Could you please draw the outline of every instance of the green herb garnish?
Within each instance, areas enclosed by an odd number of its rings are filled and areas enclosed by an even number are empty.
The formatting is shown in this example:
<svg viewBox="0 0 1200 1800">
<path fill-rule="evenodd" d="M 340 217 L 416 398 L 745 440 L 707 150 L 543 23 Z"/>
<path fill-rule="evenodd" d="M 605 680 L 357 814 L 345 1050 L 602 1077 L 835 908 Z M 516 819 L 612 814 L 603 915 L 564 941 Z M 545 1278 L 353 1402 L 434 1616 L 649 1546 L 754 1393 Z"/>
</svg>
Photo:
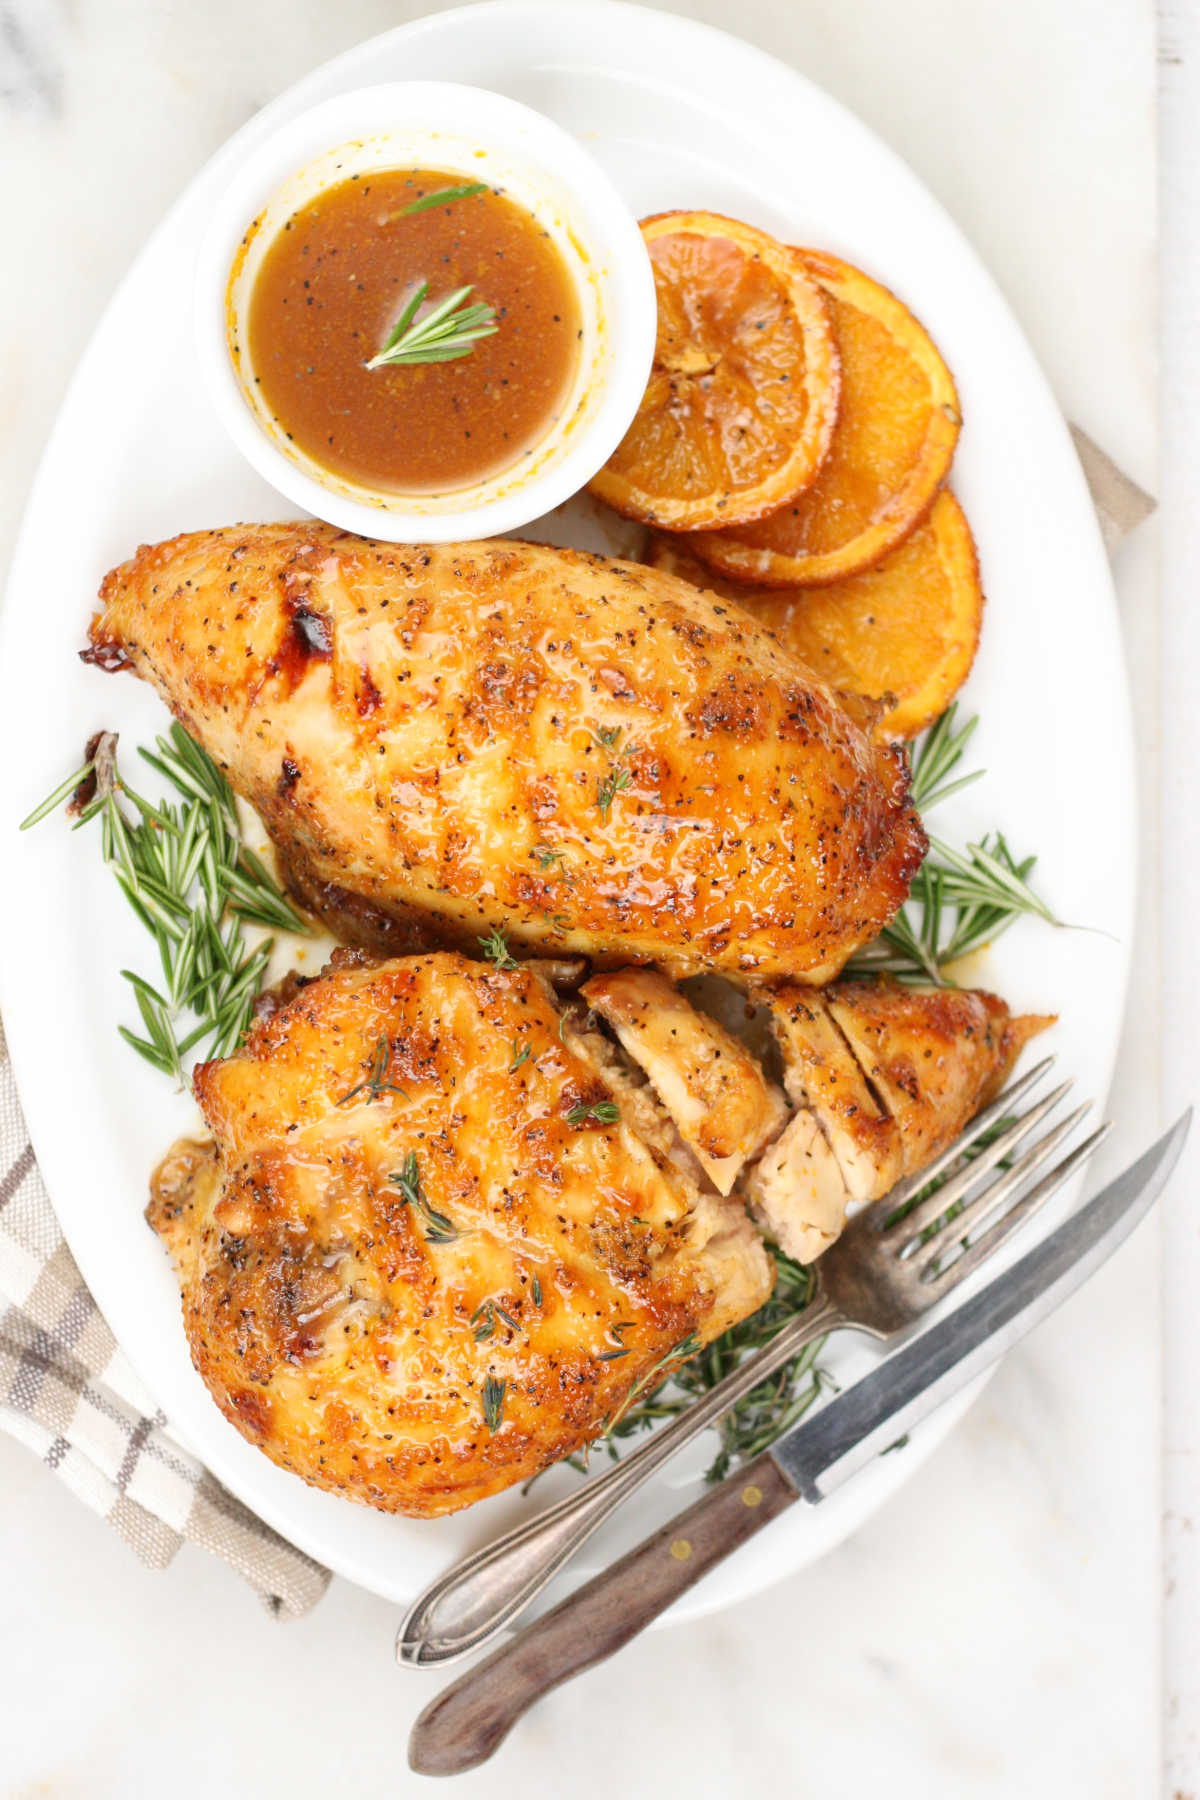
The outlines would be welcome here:
<svg viewBox="0 0 1200 1800">
<path fill-rule="evenodd" d="M 530 856 L 538 861 L 540 867 L 545 870 L 564 858 L 564 851 L 540 844 L 534 847 L 530 852 Z"/>
<path fill-rule="evenodd" d="M 915 807 L 923 814 L 952 794 L 982 778 L 984 771 L 976 770 L 951 780 L 947 780 L 961 759 L 966 747 L 978 724 L 978 717 L 973 717 L 956 733 L 953 727 L 958 707 L 956 701 L 922 737 L 913 753 L 910 786 L 910 797 Z"/>
<path fill-rule="evenodd" d="M 611 1457 L 619 1455 L 618 1442 L 678 1416 L 748 1357 L 772 1341 L 779 1330 L 807 1307 L 815 1290 L 815 1272 L 774 1250 L 778 1276 L 771 1296 L 760 1310 L 700 1350 L 695 1333 L 671 1349 L 642 1376 L 606 1427 L 604 1441 Z M 751 1391 L 718 1423 L 719 1449 L 705 1476 L 711 1482 L 724 1478 L 735 1460 L 752 1460 L 802 1417 L 831 1380 L 816 1364 L 824 1339 L 813 1343 Z"/>
<path fill-rule="evenodd" d="M 490 1432 L 495 1434 L 501 1422 L 507 1386 L 507 1380 L 498 1380 L 489 1373 L 485 1381 L 481 1397 L 482 1411 Z"/>
<path fill-rule="evenodd" d="M 506 936 L 499 927 L 495 927 L 485 936 L 480 936 L 477 940 L 481 946 L 485 958 L 491 961 L 501 970 L 514 970 L 518 968 L 518 962 L 510 953 Z"/>
<path fill-rule="evenodd" d="M 591 1103 L 580 1102 L 572 1106 L 565 1116 L 567 1124 L 577 1127 L 591 1120 L 598 1123 L 607 1124 L 616 1122 L 620 1116 L 619 1106 L 614 1101 L 605 1100 Z"/>
<path fill-rule="evenodd" d="M 512 1057 L 506 1073 L 510 1074 L 515 1073 L 524 1063 L 530 1059 L 532 1052 L 531 1046 L 527 1044 L 519 1048 L 515 1040 L 512 1046 Z"/>
<path fill-rule="evenodd" d="M 311 926 L 288 902 L 260 859 L 243 844 L 234 795 L 222 772 L 177 722 L 142 755 L 178 797 L 153 804 L 133 789 L 118 770 L 116 733 L 100 733 L 93 756 L 23 821 L 23 828 L 37 824 L 90 777 L 95 788 L 75 823 L 76 830 L 99 816 L 102 853 L 134 912 L 156 943 L 163 978 L 157 986 L 133 970 L 125 970 L 146 1035 L 118 1026 L 121 1037 L 151 1065 L 182 1083 L 185 1056 L 202 1044 L 209 1059 L 229 1055 L 245 1034 L 273 947 L 272 939 L 248 944 L 242 924 L 308 934 Z"/>
<path fill-rule="evenodd" d="M 488 190 L 488 184 L 484 182 L 476 182 L 443 188 L 422 196 L 387 217 L 384 222 L 388 223 L 464 199 L 472 197 Z"/>
<path fill-rule="evenodd" d="M 458 359 L 470 355 L 476 341 L 497 332 L 494 309 L 486 303 L 465 304 L 472 289 L 471 283 L 460 287 L 438 303 L 420 319 L 415 316 L 428 295 L 428 281 L 422 280 L 411 296 L 378 353 L 365 364 L 367 369 L 434 363 Z"/>
<path fill-rule="evenodd" d="M 72 795 L 79 786 L 94 773 L 96 760 L 93 756 L 75 774 L 69 777 L 56 789 L 20 823 L 18 830 L 24 831 L 39 823 Z"/>
<path fill-rule="evenodd" d="M 604 778 L 597 778 L 597 804 L 603 821 L 607 823 L 615 795 L 629 788 L 632 781 L 632 775 L 628 769 L 622 766 L 614 769 Z"/>
<path fill-rule="evenodd" d="M 542 1290 L 539 1278 L 535 1275 L 532 1280 L 531 1293 L 534 1304 L 540 1308 L 542 1304 L 543 1298 Z"/>
<path fill-rule="evenodd" d="M 393 1093 L 406 1098 L 404 1090 L 389 1079 L 393 1044 L 385 1037 L 380 1037 L 375 1043 L 367 1075 L 336 1100 L 335 1104 L 340 1106 L 346 1105 L 364 1091 L 371 1103 L 385 1093 Z"/>
<path fill-rule="evenodd" d="M 987 833 L 961 853 L 931 834 L 929 854 L 911 883 L 909 898 L 875 940 L 856 953 L 847 966 L 849 975 L 887 974 L 912 985 L 954 986 L 949 970 L 956 961 L 994 941 L 1022 916 L 1036 916 L 1053 925 L 1061 923 L 1027 882 L 1037 858 L 1016 858 L 1002 832 Z M 911 790 L 914 801 L 926 811 L 979 778 L 980 770 L 956 777 L 954 773 L 978 721 L 973 719 L 955 733 L 953 705 L 922 739 L 913 754 Z"/>
<path fill-rule="evenodd" d="M 416 1152 L 410 1150 L 400 1171 L 389 1175 L 388 1180 L 399 1188 L 403 1204 L 410 1205 L 423 1221 L 427 1241 L 436 1244 L 445 1244 L 455 1241 L 461 1235 L 449 1217 L 432 1206 L 423 1194 Z"/>
</svg>

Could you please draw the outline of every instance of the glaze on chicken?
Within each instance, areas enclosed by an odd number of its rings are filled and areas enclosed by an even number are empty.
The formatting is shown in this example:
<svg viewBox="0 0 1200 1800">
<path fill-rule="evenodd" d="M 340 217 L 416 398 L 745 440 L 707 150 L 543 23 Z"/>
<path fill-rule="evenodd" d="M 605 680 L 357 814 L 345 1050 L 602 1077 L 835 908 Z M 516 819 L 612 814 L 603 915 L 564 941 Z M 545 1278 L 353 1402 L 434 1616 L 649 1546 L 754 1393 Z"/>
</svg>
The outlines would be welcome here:
<svg viewBox="0 0 1200 1800">
<path fill-rule="evenodd" d="M 627 563 L 512 541 L 423 547 L 380 544 L 309 522 L 196 532 L 141 551 L 105 578 L 88 658 L 107 668 L 129 666 L 150 681 L 265 821 L 296 892 L 345 939 L 387 955 L 447 943 L 472 950 L 495 927 L 539 954 L 585 953 L 601 966 L 653 962 L 677 974 L 708 970 L 825 981 L 893 916 L 925 851 L 921 823 L 908 801 L 904 754 L 874 741 L 864 723 L 743 611 L 664 573 Z"/>
<path fill-rule="evenodd" d="M 241 1051 L 198 1068 L 193 1085 L 214 1142 L 177 1144 L 156 1174 L 148 1218 L 172 1249 L 181 1279 L 185 1325 L 194 1362 L 224 1414 L 274 1461 L 316 1485 L 387 1510 L 429 1516 L 454 1510 L 527 1478 L 594 1439 L 648 1377 L 760 1307 L 771 1289 L 774 1269 L 741 1205 L 706 1190 L 635 1132 L 584 1037 L 566 1033 L 548 982 L 530 967 L 503 970 L 450 953 L 371 964 L 339 951 L 332 969 L 259 1019 Z"/>
</svg>

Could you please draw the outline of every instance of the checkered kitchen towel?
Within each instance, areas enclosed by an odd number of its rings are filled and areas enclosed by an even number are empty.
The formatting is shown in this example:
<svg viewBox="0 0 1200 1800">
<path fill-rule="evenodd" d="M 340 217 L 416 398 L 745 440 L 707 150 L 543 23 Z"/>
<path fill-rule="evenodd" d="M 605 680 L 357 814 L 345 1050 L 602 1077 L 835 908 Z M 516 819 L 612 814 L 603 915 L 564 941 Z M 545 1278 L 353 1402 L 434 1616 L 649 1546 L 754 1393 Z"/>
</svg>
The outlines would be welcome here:
<svg viewBox="0 0 1200 1800">
<path fill-rule="evenodd" d="M 90 1294 L 65 1243 L 30 1146 L 3 1037 L 0 1028 L 0 1300 L 9 1303 L 0 1314 L 0 1425 L 42 1458 L 92 1510 L 107 1518 L 147 1565 L 164 1567 L 185 1537 L 222 1557 L 244 1576 L 278 1615 L 297 1617 L 308 1611 L 323 1594 L 330 1574 L 278 1536 L 230 1494 L 171 1435 L 166 1418 L 135 1376 Z"/>
<path fill-rule="evenodd" d="M 185 1538 L 221 1556 L 241 1573 L 279 1616 L 299 1617 L 315 1605 L 328 1583 L 329 1573 L 278 1536 L 224 1489 L 172 1436 L 167 1419 L 130 1368 L 93 1300 L 66 1246 L 33 1156 L 0 1027 L 0 1369 L 0 1425 L 40 1456 L 88 1506 L 109 1520 L 147 1565 L 164 1567 Z M 1078 429 L 1074 437 L 1110 549 L 1152 510 L 1154 504 Z"/>
</svg>

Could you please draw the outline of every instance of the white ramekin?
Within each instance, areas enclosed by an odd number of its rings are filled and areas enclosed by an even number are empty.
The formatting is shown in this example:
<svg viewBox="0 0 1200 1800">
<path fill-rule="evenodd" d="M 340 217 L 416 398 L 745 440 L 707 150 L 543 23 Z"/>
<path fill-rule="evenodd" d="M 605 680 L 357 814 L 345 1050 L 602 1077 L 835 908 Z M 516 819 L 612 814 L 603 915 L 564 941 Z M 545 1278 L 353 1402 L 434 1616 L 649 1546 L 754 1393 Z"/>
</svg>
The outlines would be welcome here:
<svg viewBox="0 0 1200 1800">
<path fill-rule="evenodd" d="M 195 283 L 195 325 L 200 365 L 217 411 L 239 449 L 260 475 L 298 506 L 347 530 L 396 541 L 444 541 L 510 532 L 549 511 L 582 487 L 610 456 L 634 417 L 650 372 L 656 332 L 656 303 L 651 269 L 636 220 L 607 177 L 569 134 L 533 110 L 490 91 L 446 83 L 413 81 L 362 88 L 317 105 L 283 124 L 249 155 L 214 206 L 200 242 Z M 448 494 L 399 495 L 370 489 L 326 471 L 291 444 L 257 396 L 242 321 L 256 268 L 283 221 L 322 190 L 362 170 L 425 167 L 498 183 L 546 227 L 575 279 L 584 328 L 578 374 L 569 402 L 534 454 L 488 480 Z"/>
</svg>

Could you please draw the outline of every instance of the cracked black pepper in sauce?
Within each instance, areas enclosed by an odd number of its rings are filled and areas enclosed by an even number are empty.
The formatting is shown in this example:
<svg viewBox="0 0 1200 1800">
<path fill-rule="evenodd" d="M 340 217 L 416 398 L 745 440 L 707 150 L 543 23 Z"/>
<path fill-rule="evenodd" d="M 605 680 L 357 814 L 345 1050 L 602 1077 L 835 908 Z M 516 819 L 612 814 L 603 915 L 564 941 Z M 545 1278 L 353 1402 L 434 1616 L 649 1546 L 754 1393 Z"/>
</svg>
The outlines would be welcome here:
<svg viewBox="0 0 1200 1800">
<path fill-rule="evenodd" d="M 499 473 L 533 450 L 549 431 L 570 393 L 579 355 L 580 313 L 573 281 L 555 245 L 530 212 L 494 189 L 396 218 L 415 198 L 464 183 L 461 174 L 393 169 L 345 180 L 293 215 L 269 247 L 254 283 L 247 322 L 250 359 L 267 409 L 300 450 L 335 474 L 386 492 L 452 492 Z M 470 354 L 452 362 L 366 369 L 422 279 L 429 284 L 425 310 L 470 283 L 469 303 L 485 302 L 495 309 L 496 334 L 476 341 Z"/>
</svg>

